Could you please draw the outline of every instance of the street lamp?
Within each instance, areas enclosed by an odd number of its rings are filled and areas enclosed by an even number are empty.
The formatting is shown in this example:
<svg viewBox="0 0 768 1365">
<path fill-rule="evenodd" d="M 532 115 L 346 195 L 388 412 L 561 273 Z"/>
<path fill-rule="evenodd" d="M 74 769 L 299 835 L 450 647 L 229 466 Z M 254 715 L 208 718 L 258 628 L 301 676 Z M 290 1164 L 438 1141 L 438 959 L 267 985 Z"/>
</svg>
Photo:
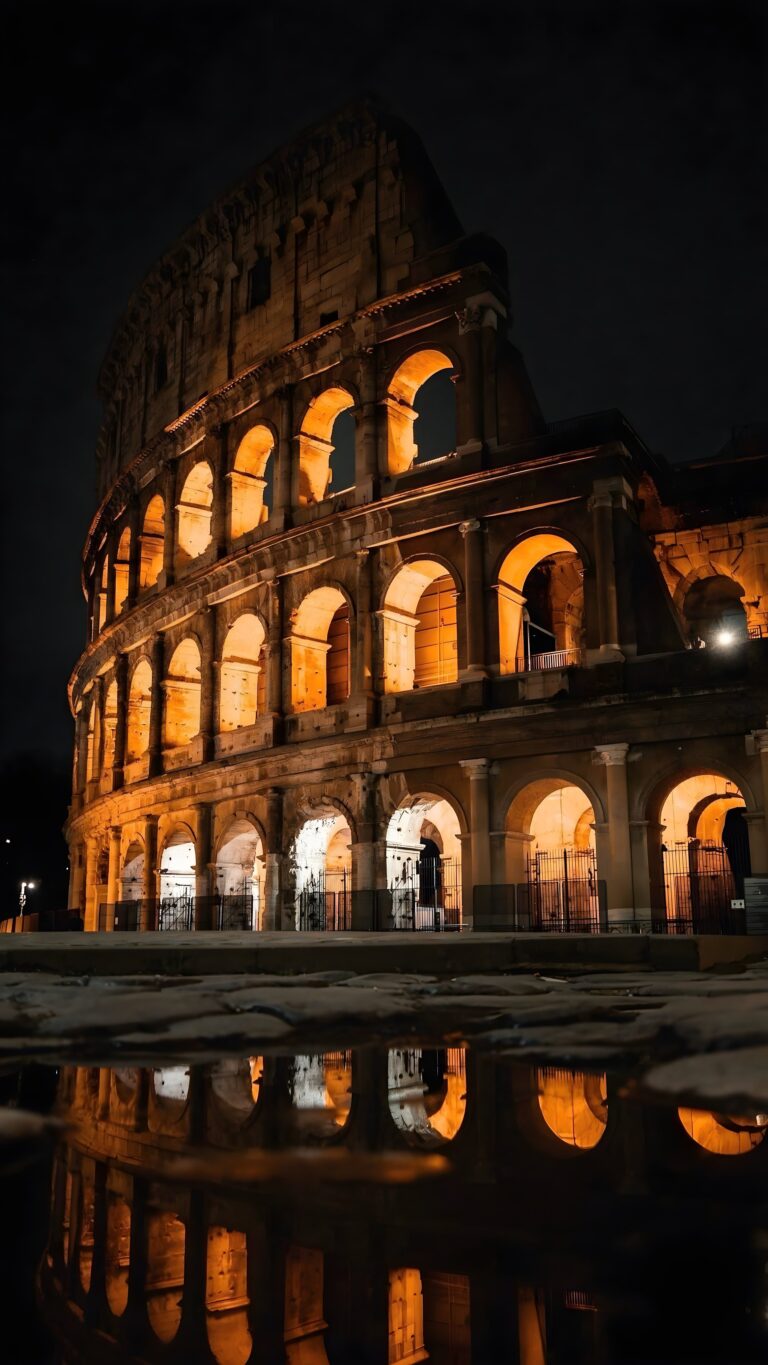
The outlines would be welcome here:
<svg viewBox="0 0 768 1365">
<path fill-rule="evenodd" d="M 19 907 L 19 913 L 23 915 L 27 897 L 26 893 L 35 889 L 36 885 L 35 881 L 22 881 L 20 884 Z"/>
</svg>

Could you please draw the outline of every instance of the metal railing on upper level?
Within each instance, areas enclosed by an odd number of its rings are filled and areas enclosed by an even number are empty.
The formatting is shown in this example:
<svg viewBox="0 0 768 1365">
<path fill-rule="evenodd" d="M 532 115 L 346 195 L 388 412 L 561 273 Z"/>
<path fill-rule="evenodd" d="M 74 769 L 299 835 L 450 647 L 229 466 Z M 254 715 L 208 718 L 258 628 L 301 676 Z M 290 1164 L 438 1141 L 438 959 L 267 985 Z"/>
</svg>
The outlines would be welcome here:
<svg viewBox="0 0 768 1365">
<path fill-rule="evenodd" d="M 563 649 L 532 654 L 527 657 L 521 657 L 516 660 L 516 669 L 517 673 L 537 671 L 544 671 L 576 666 L 580 665 L 582 658 L 582 651 L 578 649 Z"/>
</svg>

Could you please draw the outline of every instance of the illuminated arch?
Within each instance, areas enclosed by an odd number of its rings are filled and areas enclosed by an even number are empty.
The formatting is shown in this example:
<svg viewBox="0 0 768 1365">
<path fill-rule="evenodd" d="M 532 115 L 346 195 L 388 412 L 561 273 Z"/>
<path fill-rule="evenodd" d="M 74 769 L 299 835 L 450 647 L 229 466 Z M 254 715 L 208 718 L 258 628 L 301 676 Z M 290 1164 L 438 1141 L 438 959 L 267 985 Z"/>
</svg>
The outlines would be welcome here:
<svg viewBox="0 0 768 1365">
<path fill-rule="evenodd" d="M 313 398 L 309 404 L 302 423 L 299 435 L 299 479 L 298 500 L 300 506 L 315 504 L 323 500 L 328 494 L 331 477 L 331 459 L 334 449 L 332 439 L 334 424 L 341 414 L 355 406 L 355 400 L 347 390 L 338 386 L 332 386 Z"/>
<path fill-rule="evenodd" d="M 106 551 L 101 562 L 101 570 L 98 596 L 97 629 L 99 633 L 105 627 L 107 616 L 107 600 L 109 576 L 109 560 Z"/>
<path fill-rule="evenodd" d="M 438 559 L 414 559 L 403 565 L 390 581 L 379 616 L 382 626 L 384 692 L 405 692 L 418 687 L 455 683 L 458 678 L 458 668 L 455 576 Z"/>
<path fill-rule="evenodd" d="M 337 930 L 351 927 L 351 850 L 353 839 L 353 827 L 347 812 L 339 807 L 339 803 L 327 802 L 302 822 L 293 842 L 290 859 L 295 879 L 295 928 L 302 930 Z"/>
<path fill-rule="evenodd" d="M 201 656 L 199 646 L 194 638 L 188 636 L 175 649 L 169 664 L 164 686 L 165 698 L 163 743 L 167 750 L 187 746 L 200 731 L 201 686 Z"/>
<path fill-rule="evenodd" d="M 292 1060 L 290 1083 L 294 1125 L 300 1134 L 315 1138 L 334 1137 L 346 1126 L 350 1117 L 352 1102 L 352 1055 L 350 1051 L 340 1051 L 295 1056 Z"/>
<path fill-rule="evenodd" d="M 414 438 L 414 425 L 419 414 L 414 406 L 417 393 L 429 380 L 442 371 L 455 369 L 454 363 L 443 351 L 427 348 L 413 353 L 403 361 L 393 375 L 388 387 L 385 403 L 387 411 L 387 472 L 391 475 L 397 475 L 411 469 L 420 452 Z"/>
<path fill-rule="evenodd" d="M 128 603 L 131 543 L 131 529 L 126 526 L 123 530 L 119 541 L 114 566 L 114 611 L 116 616 L 121 615 Z"/>
<path fill-rule="evenodd" d="M 207 1339 L 213 1357 L 221 1365 L 245 1365 L 252 1357 L 253 1343 L 248 1322 L 249 1302 L 247 1278 L 247 1245 L 245 1232 L 218 1226 L 209 1226 L 207 1231 L 206 1290 L 205 1296 Z"/>
<path fill-rule="evenodd" d="M 701 571 L 689 585 L 680 605 L 688 636 L 693 642 L 701 640 L 708 646 L 729 644 L 747 638 L 748 619 L 744 601 L 746 595 L 744 587 L 732 574 L 714 571 L 710 574 Z"/>
<path fill-rule="evenodd" d="M 499 570 L 497 584 L 499 619 L 499 668 L 502 675 L 524 670 L 529 667 L 547 667 L 546 656 L 564 654 L 563 662 L 576 662 L 581 646 L 583 611 L 583 556 L 574 542 L 555 530 L 547 530 L 528 535 L 511 548 L 504 558 Z M 548 581 L 538 586 L 548 620 L 539 624 L 541 643 L 549 635 L 553 636 L 550 649 L 537 649 L 531 637 L 527 597 L 531 591 L 530 574 L 545 565 Z"/>
<path fill-rule="evenodd" d="M 142 899 L 144 882 L 145 864 L 144 843 L 139 837 L 135 836 L 131 841 L 124 855 L 121 876 L 121 900 L 126 901 L 136 901 Z"/>
<path fill-rule="evenodd" d="M 747 811 L 748 805 L 742 785 L 714 770 L 700 769 L 687 775 L 678 770 L 677 781 L 666 780 L 658 786 L 651 805 L 659 816 L 648 826 L 653 833 L 648 842 L 649 870 L 655 908 L 681 931 L 696 929 L 703 931 L 730 915 L 732 899 L 743 896 L 743 878 L 751 872 L 746 829 L 732 826 L 726 835 L 726 819 L 730 811 Z"/>
<path fill-rule="evenodd" d="M 606 1129 L 608 1114 L 606 1076 L 560 1069 L 545 1068 L 537 1070 L 536 1077 L 539 1110 L 548 1129 L 564 1144 L 582 1150 L 592 1149 L 601 1141 Z"/>
<path fill-rule="evenodd" d="M 86 777 L 89 782 L 95 780 L 99 774 L 99 758 L 101 727 L 101 715 L 96 694 L 91 691 L 88 715 Z"/>
<path fill-rule="evenodd" d="M 291 699 L 293 712 L 317 710 L 340 702 L 349 696 L 351 672 L 349 602 L 336 586 L 324 586 L 309 593 L 301 602 L 294 615 L 290 639 L 291 653 Z"/>
<path fill-rule="evenodd" d="M 242 613 L 230 627 L 223 643 L 220 676 L 219 729 L 223 732 L 253 725 L 264 708 L 264 658 L 265 628 L 259 617 L 253 613 Z"/>
<path fill-rule="evenodd" d="M 131 1208 L 125 1199 L 108 1189 L 107 1198 L 105 1276 L 105 1291 L 110 1310 L 118 1317 L 124 1313 L 128 1299 L 128 1278 L 130 1263 Z"/>
<path fill-rule="evenodd" d="M 462 1046 L 426 1051 L 419 1049 L 390 1049 L 388 1055 L 388 1106 L 395 1125 L 409 1143 L 433 1146 L 452 1140 L 459 1131 L 465 1119 L 467 1106 L 466 1049 Z"/>
<path fill-rule="evenodd" d="M 211 467 L 207 461 L 199 461 L 189 472 L 183 486 L 177 508 L 177 534 L 176 547 L 177 561 L 181 566 L 201 556 L 211 543 L 211 525 L 213 498 L 213 477 Z"/>
<path fill-rule="evenodd" d="M 152 680 L 152 668 L 147 658 L 141 658 L 137 663 L 131 676 L 128 694 L 127 728 L 126 735 L 126 761 L 131 762 L 141 757 L 149 747 Z"/>
<path fill-rule="evenodd" d="M 768 1123 L 768 1115 L 758 1114 L 747 1116 L 723 1116 L 710 1111 L 681 1107 L 677 1110 L 679 1119 L 688 1136 L 700 1147 L 710 1153 L 723 1156 L 738 1156 L 749 1152 L 762 1143 Z"/>
<path fill-rule="evenodd" d="M 224 917 L 226 927 L 249 929 L 259 927 L 264 903 L 265 869 L 264 842 L 260 831 L 253 821 L 246 816 L 237 816 L 228 825 L 219 842 L 216 857 L 216 895 L 222 898 L 222 908 L 231 911 L 232 915 Z M 236 922 L 229 922 L 234 914 Z"/>
<path fill-rule="evenodd" d="M 601 893 L 595 831 L 596 824 L 602 823 L 603 810 L 597 794 L 582 779 L 559 773 L 543 772 L 532 780 L 519 784 L 509 802 L 505 816 L 504 879 L 520 888 L 520 907 L 526 906 L 531 928 L 578 929 L 586 932 L 599 930 L 602 920 Z"/>
<path fill-rule="evenodd" d="M 265 494 L 268 487 L 267 470 L 275 445 L 273 433 L 266 425 L 260 424 L 248 431 L 238 446 L 233 468 L 229 475 L 231 494 L 230 535 L 234 540 L 263 524 L 269 518 L 269 508 L 265 500 Z"/>
<path fill-rule="evenodd" d="M 158 493 L 149 500 L 145 513 L 140 538 L 139 585 L 140 591 L 156 585 L 163 567 L 165 528 L 165 507 L 163 499 Z"/>
<path fill-rule="evenodd" d="M 428 928 L 434 926 L 439 917 L 441 927 L 459 928 L 462 920 L 462 834 L 466 832 L 466 823 L 451 797 L 434 791 L 407 798 L 390 816 L 386 836 L 386 861 L 387 885 L 390 894 L 392 922 L 395 928 Z"/>
<path fill-rule="evenodd" d="M 177 1334 L 181 1320 L 181 1301 L 184 1288 L 185 1225 L 173 1211 L 153 1210 L 147 1214 L 147 1238 L 145 1294 L 146 1311 L 150 1326 L 156 1337 L 163 1343 L 170 1342 Z"/>
<path fill-rule="evenodd" d="M 117 682 L 113 679 L 106 691 L 103 712 L 103 770 L 110 771 L 114 768 L 116 734 L 117 728 L 118 713 Z"/>
</svg>

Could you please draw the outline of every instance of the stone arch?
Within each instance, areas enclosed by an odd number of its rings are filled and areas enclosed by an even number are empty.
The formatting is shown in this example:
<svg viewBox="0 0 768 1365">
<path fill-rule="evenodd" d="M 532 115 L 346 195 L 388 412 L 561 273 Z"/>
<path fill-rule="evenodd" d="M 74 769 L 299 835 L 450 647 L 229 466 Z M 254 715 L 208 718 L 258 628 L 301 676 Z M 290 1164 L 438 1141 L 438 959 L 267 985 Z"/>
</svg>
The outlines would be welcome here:
<svg viewBox="0 0 768 1365">
<path fill-rule="evenodd" d="M 582 646 L 584 597 L 582 583 L 586 563 L 583 549 L 572 536 L 553 528 L 530 530 L 505 552 L 496 572 L 499 619 L 499 670 L 503 674 L 578 661 Z"/>
<path fill-rule="evenodd" d="M 133 834 L 121 858 L 121 901 L 137 901 L 142 899 L 145 873 L 145 853 L 144 840 L 137 834 Z"/>
<path fill-rule="evenodd" d="M 148 750 L 150 733 L 151 698 L 153 677 L 151 664 L 147 657 L 142 655 L 137 660 L 131 673 L 128 690 L 126 739 L 126 762 L 132 762 L 139 758 Z"/>
<path fill-rule="evenodd" d="M 229 928 L 256 929 L 260 927 L 263 919 L 266 847 L 263 830 L 253 817 L 246 813 L 234 815 L 215 842 L 215 890 L 222 912 L 222 926 Z"/>
<path fill-rule="evenodd" d="M 420 687 L 454 683 L 458 678 L 458 642 L 456 600 L 460 589 L 456 572 L 452 565 L 447 569 L 443 557 L 413 557 L 403 562 L 390 577 L 379 614 L 382 630 L 383 685 L 385 693 L 407 691 Z"/>
<path fill-rule="evenodd" d="M 597 834 L 604 824 L 604 806 L 591 784 L 575 774 L 545 769 L 519 780 L 504 801 L 504 871 L 496 874 L 507 883 L 518 886 L 519 915 L 528 914 L 531 928 L 579 929 L 593 932 L 600 928 L 603 918 L 600 877 L 607 875 L 602 863 L 609 851 Z"/>
<path fill-rule="evenodd" d="M 748 616 L 745 601 L 747 595 L 741 582 L 731 573 L 716 572 L 711 574 L 699 573 L 689 584 L 681 600 L 681 612 L 687 636 L 691 642 L 702 642 L 707 645 L 725 645 L 747 638 Z"/>
<path fill-rule="evenodd" d="M 118 695 L 116 679 L 113 678 L 106 690 L 104 698 L 102 723 L 103 727 L 103 762 L 102 767 L 105 772 L 114 770 L 115 747 L 118 717 Z"/>
<path fill-rule="evenodd" d="M 605 1136 L 608 1120 L 607 1078 L 605 1074 L 581 1072 L 562 1068 L 545 1067 L 536 1070 L 536 1084 L 538 1108 L 541 1121 L 558 1142 L 577 1151 L 593 1150 Z"/>
<path fill-rule="evenodd" d="M 351 656 L 350 601 L 348 595 L 337 584 L 328 584 L 310 591 L 302 600 L 293 614 L 290 638 L 291 700 L 293 712 L 318 710 L 340 702 L 349 696 L 351 685 Z"/>
<path fill-rule="evenodd" d="M 107 609 L 108 589 L 110 565 L 108 553 L 105 549 L 101 562 L 101 570 L 99 579 L 97 621 L 97 631 L 101 633 L 107 621 Z"/>
<path fill-rule="evenodd" d="M 158 864 L 161 910 L 164 903 L 188 900 L 194 896 L 197 865 L 196 838 L 187 822 L 176 821 L 168 827 L 159 843 Z"/>
<path fill-rule="evenodd" d="M 336 798 L 329 797 L 311 803 L 298 813 L 297 827 L 289 855 L 295 890 L 295 926 L 301 930 L 338 930 L 351 928 L 351 899 L 352 845 L 356 838 L 354 819 L 346 806 Z"/>
<path fill-rule="evenodd" d="M 682 782 L 693 777 L 709 775 L 731 783 L 741 791 L 746 809 L 751 813 L 756 812 L 758 808 L 754 793 L 748 780 L 743 773 L 729 763 L 725 764 L 718 758 L 711 763 L 699 761 L 686 764 L 674 763 L 667 766 L 648 780 L 638 794 L 634 805 L 633 818 L 645 819 L 656 825 L 660 822 L 662 808 L 671 791 Z"/>
<path fill-rule="evenodd" d="M 185 479 L 177 505 L 176 564 L 181 567 L 204 554 L 211 542 L 211 526 L 213 502 L 213 470 L 208 460 L 200 460 L 192 466 Z"/>
<path fill-rule="evenodd" d="M 156 585 L 163 567 L 165 531 L 165 504 L 161 495 L 157 492 L 149 500 L 145 509 L 140 538 L 139 563 L 139 590 L 148 589 Z"/>
<path fill-rule="evenodd" d="M 414 439 L 414 428 L 419 415 L 414 405 L 417 394 L 428 382 L 443 371 L 450 370 L 454 379 L 457 374 L 456 361 L 443 350 L 429 347 L 415 349 L 399 362 L 389 381 L 384 402 L 387 414 L 387 474 L 392 475 L 402 474 L 413 466 L 419 455 L 419 449 Z"/>
<path fill-rule="evenodd" d="M 601 795 L 591 782 L 582 776 L 569 770 L 551 767 L 544 767 L 515 780 L 502 797 L 498 808 L 505 828 L 527 833 L 530 827 L 531 816 L 542 798 L 562 787 L 571 786 L 578 788 L 593 808 L 596 822 L 604 823 L 607 817 Z"/>
<path fill-rule="evenodd" d="M 164 693 L 163 742 L 166 749 L 183 748 L 193 740 L 200 731 L 201 699 L 201 652 L 199 644 L 195 637 L 190 635 L 184 638 L 176 647 L 171 657 L 164 681 Z"/>
<path fill-rule="evenodd" d="M 268 425 L 261 422 L 250 429 L 239 443 L 231 471 L 228 476 L 230 484 L 230 536 L 235 540 L 253 530 L 268 520 L 271 505 L 269 494 L 271 483 L 267 476 L 268 472 L 273 467 L 276 442 L 274 433 Z"/>
<path fill-rule="evenodd" d="M 132 535 L 130 526 L 125 526 L 120 536 L 116 553 L 113 570 L 114 576 L 114 610 L 115 616 L 119 616 L 125 609 L 128 604 L 130 565 Z"/>
<path fill-rule="evenodd" d="M 253 725 L 259 715 L 264 713 L 265 652 L 266 632 L 263 620 L 256 612 L 246 611 L 238 615 L 228 629 L 222 648 L 219 693 L 219 730 L 223 732 Z"/>
<path fill-rule="evenodd" d="M 86 744 L 86 781 L 94 781 L 99 775 L 99 757 L 102 717 L 97 694 L 91 689 L 88 702 L 88 714 Z"/>
<path fill-rule="evenodd" d="M 452 794 L 430 783 L 429 790 L 405 797 L 390 814 L 386 834 L 386 874 L 391 903 L 392 924 L 398 928 L 460 927 L 462 920 L 462 837 L 466 832 L 466 822 L 460 804 Z"/>
<path fill-rule="evenodd" d="M 299 430 L 299 475 L 298 502 L 301 507 L 321 502 L 329 494 L 332 478 L 331 460 L 334 450 L 332 438 L 335 423 L 342 414 L 356 406 L 355 399 L 348 389 L 336 384 L 318 393 L 308 404 Z"/>
</svg>

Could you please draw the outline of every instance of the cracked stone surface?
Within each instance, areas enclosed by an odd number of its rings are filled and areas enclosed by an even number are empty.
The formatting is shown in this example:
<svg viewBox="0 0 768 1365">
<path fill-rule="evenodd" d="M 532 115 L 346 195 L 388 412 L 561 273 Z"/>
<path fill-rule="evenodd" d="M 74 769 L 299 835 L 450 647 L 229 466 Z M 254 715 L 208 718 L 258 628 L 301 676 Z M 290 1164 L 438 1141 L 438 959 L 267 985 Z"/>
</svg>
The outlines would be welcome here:
<svg viewBox="0 0 768 1365">
<path fill-rule="evenodd" d="M 539 1064 L 622 1070 L 648 1095 L 735 1112 L 740 1108 L 768 1110 L 768 960 L 738 972 L 707 975 L 700 973 L 597 972 L 568 979 L 535 973 L 472 975 L 443 979 L 431 975 L 374 973 L 359 975 L 339 970 L 290 975 L 249 975 L 77 977 L 37 972 L 0 973 L 0 1065 L 6 1070 L 26 1061 L 99 1065 L 205 1062 L 227 1055 L 373 1045 L 437 1045 L 465 1041 L 478 1050 L 501 1053 Z"/>
</svg>

